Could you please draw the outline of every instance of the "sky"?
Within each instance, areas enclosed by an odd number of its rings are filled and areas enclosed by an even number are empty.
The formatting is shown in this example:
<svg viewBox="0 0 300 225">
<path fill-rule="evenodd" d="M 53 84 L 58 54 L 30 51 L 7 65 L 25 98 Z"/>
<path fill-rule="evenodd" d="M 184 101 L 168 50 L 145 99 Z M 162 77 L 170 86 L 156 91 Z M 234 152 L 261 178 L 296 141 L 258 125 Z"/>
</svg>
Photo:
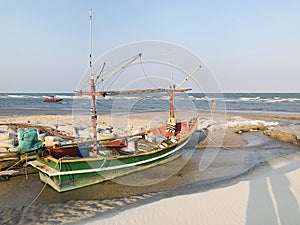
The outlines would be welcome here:
<svg viewBox="0 0 300 225">
<path fill-rule="evenodd" d="M 97 58 L 115 47 L 136 41 L 151 40 L 159 40 L 174 43 L 189 49 L 199 56 L 209 67 L 213 71 L 215 78 L 223 92 L 300 92 L 300 1 L 255 0 L 251 1 L 243 0 L 232 0 L 164 1 L 153 0 L 149 1 L 117 0 L 106 1 L 52 0 L 0 0 L 0 92 L 73 92 L 87 67 L 89 62 L 89 9 L 93 8 L 93 56 Z"/>
</svg>

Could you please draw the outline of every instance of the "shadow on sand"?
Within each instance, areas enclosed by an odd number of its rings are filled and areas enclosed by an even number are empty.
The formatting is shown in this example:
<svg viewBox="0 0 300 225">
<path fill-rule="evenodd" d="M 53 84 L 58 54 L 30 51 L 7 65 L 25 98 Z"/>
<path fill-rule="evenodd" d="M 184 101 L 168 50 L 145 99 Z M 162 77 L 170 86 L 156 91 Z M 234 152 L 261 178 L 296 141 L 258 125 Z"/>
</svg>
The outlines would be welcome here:
<svg viewBox="0 0 300 225">
<path fill-rule="evenodd" d="M 268 164 L 272 169 L 275 175 L 269 176 L 268 174 L 249 181 L 250 188 L 248 202 L 247 213 L 247 217 L 246 224 L 249 225 L 270 224 L 271 225 L 295 225 L 300 224 L 300 213 L 298 203 L 290 189 L 290 182 L 286 176 L 285 173 L 289 172 L 293 170 L 290 165 L 277 168 L 272 167 L 272 165 Z M 263 157 L 258 148 L 257 150 L 251 153 L 249 157 L 256 159 Z"/>
</svg>

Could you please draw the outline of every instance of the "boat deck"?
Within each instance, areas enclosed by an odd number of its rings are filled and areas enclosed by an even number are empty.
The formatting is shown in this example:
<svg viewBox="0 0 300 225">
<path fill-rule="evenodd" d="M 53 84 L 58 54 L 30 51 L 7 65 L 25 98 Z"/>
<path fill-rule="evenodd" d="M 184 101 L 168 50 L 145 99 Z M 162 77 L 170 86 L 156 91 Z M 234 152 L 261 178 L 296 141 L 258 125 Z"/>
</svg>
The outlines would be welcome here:
<svg viewBox="0 0 300 225">
<path fill-rule="evenodd" d="M 35 168 L 36 168 L 40 171 L 50 176 L 56 176 L 60 175 L 60 172 L 50 167 L 45 165 L 46 164 L 41 163 L 36 160 L 28 162 L 28 164 L 34 167 Z"/>
</svg>

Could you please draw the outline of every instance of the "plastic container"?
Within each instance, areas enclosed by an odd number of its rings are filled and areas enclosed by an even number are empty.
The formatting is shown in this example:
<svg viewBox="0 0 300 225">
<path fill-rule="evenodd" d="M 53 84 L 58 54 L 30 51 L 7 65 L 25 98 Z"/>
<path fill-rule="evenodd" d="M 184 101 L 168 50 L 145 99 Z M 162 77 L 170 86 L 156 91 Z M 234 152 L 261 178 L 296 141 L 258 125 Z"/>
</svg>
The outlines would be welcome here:
<svg viewBox="0 0 300 225">
<path fill-rule="evenodd" d="M 79 145 L 78 148 L 79 146 L 78 156 L 82 158 L 86 158 L 89 157 L 89 152 L 91 151 L 91 147 L 84 145 Z"/>
</svg>

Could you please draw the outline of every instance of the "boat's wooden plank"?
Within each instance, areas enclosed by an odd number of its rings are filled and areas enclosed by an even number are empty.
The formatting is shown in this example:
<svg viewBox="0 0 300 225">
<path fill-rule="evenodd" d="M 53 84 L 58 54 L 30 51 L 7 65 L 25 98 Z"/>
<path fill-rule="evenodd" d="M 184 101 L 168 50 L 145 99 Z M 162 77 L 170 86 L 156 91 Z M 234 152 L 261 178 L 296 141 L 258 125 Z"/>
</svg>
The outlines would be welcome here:
<svg viewBox="0 0 300 225">
<path fill-rule="evenodd" d="M 35 160 L 36 161 L 32 161 L 28 162 L 28 164 L 36 168 L 40 171 L 50 176 L 56 176 L 60 175 L 60 172 L 59 172 L 52 168 Z"/>
<path fill-rule="evenodd" d="M 92 95 L 97 96 L 104 97 L 107 95 L 120 95 L 137 94 L 143 94 L 154 93 L 169 92 L 170 90 L 170 89 L 145 89 L 143 90 L 132 90 L 114 91 L 105 91 L 99 92 L 81 91 L 74 91 L 81 94 L 82 95 Z M 187 89 L 171 89 L 172 92 L 186 92 L 191 90 L 193 90 L 189 88 Z"/>
<path fill-rule="evenodd" d="M 16 173 L 18 173 L 18 171 L 14 170 L 8 170 L 4 171 L 0 171 L 0 176 L 10 176 Z"/>
</svg>

